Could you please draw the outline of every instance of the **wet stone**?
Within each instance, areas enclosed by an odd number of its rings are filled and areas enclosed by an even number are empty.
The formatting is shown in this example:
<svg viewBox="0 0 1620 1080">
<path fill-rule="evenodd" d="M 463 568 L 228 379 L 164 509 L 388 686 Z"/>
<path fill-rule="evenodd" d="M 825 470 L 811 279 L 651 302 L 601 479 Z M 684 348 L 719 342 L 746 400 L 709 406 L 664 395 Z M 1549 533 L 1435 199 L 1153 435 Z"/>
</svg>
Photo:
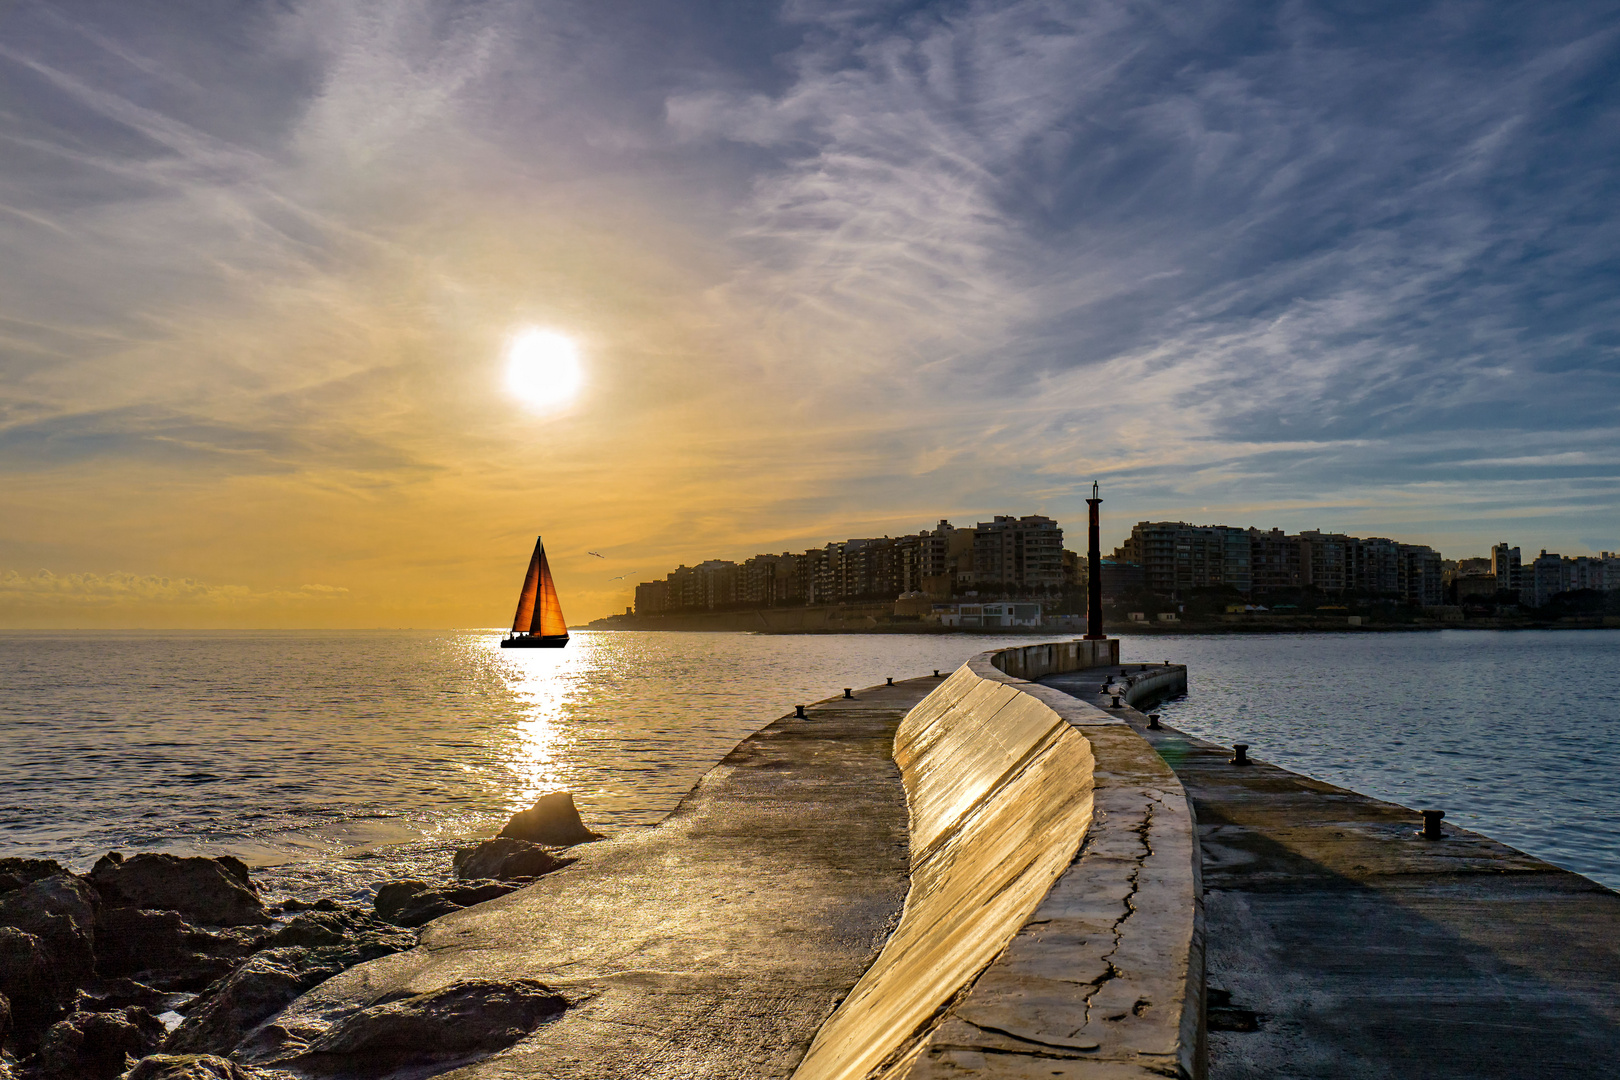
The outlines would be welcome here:
<svg viewBox="0 0 1620 1080">
<path fill-rule="evenodd" d="M 349 1075 L 383 1074 L 405 1062 L 413 1063 L 485 1055 L 511 1046 L 545 1021 L 563 1013 L 570 1003 L 563 995 L 534 979 L 505 982 L 462 980 L 432 992 L 381 1001 L 350 1016 L 287 1064 L 304 1073 Z"/>
<path fill-rule="evenodd" d="M 493 879 L 505 881 L 537 878 L 564 866 L 573 860 L 560 859 L 540 845 L 511 837 L 502 836 L 482 843 L 475 847 L 458 850 L 454 856 L 453 863 L 456 875 L 464 879 Z"/>
<path fill-rule="evenodd" d="M 164 1033 L 163 1024 L 145 1010 L 135 1006 L 118 1011 L 76 1014 L 52 1026 L 42 1041 L 39 1056 L 39 1073 L 43 1080 L 113 1080 L 124 1072 L 128 1058 L 139 1058 L 156 1047 Z"/>
<path fill-rule="evenodd" d="M 122 1080 L 271 1080 L 287 1074 L 268 1072 L 238 1064 L 222 1057 L 211 1055 L 185 1055 L 157 1054 L 142 1059 L 132 1067 Z"/>
<path fill-rule="evenodd" d="M 499 833 L 499 837 L 510 838 L 553 847 L 566 847 L 603 838 L 585 826 L 569 792 L 556 792 L 540 797 L 532 807 L 515 815 Z"/>
<path fill-rule="evenodd" d="M 264 925 L 271 921 L 243 862 L 231 857 L 207 858 L 148 853 L 126 858 L 111 852 L 98 861 L 88 877 L 108 905 L 177 911 L 191 923 L 207 926 L 239 926 Z"/>
</svg>

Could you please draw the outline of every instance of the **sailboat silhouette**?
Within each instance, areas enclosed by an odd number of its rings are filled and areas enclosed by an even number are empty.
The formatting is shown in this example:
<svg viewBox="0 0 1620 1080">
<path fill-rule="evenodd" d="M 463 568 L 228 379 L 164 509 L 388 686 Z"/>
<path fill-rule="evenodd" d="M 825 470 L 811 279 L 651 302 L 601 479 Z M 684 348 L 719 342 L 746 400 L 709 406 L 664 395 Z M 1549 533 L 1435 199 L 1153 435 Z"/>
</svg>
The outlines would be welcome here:
<svg viewBox="0 0 1620 1080">
<path fill-rule="evenodd" d="M 537 537 L 516 610 L 511 634 L 501 640 L 501 647 L 563 648 L 569 640 L 565 621 L 547 560 L 541 537 Z"/>
</svg>

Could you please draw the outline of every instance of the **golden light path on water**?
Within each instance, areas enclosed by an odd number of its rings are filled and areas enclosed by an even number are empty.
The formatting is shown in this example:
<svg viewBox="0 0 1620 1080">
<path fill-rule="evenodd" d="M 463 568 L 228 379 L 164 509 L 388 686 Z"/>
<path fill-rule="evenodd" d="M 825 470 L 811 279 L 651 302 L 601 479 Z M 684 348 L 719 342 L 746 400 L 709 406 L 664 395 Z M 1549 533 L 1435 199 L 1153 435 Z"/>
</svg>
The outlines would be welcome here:
<svg viewBox="0 0 1620 1080">
<path fill-rule="evenodd" d="M 506 765 L 515 782 L 515 809 L 526 807 L 541 795 L 569 787 L 558 768 L 567 760 L 571 742 L 563 733 L 570 699 L 578 692 L 588 671 L 594 666 L 594 642 L 576 637 L 566 649 L 501 649 L 498 640 L 485 639 L 482 645 L 497 654 L 501 672 L 521 716 L 512 730 L 512 744 L 507 750 Z"/>
</svg>

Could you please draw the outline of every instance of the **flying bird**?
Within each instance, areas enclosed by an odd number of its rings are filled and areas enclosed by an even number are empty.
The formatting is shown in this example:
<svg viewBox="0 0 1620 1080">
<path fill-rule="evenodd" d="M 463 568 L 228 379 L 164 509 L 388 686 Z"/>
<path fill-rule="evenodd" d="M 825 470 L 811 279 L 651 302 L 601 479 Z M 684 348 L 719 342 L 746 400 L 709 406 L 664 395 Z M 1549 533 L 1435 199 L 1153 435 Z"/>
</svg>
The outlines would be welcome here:
<svg viewBox="0 0 1620 1080">
<path fill-rule="evenodd" d="M 608 557 L 598 552 L 592 550 L 587 552 L 587 554 L 594 556 L 598 558 L 606 559 Z"/>
</svg>

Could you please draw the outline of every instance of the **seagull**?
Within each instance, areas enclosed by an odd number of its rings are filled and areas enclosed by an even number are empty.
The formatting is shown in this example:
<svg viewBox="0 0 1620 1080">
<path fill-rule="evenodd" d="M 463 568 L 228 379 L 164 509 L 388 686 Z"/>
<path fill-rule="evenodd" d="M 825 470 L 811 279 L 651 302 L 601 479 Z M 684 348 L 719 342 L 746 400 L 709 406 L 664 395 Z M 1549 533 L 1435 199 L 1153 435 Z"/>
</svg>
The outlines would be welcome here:
<svg viewBox="0 0 1620 1080">
<path fill-rule="evenodd" d="M 606 559 L 608 557 L 598 552 L 592 550 L 587 552 L 587 554 L 594 556 L 598 558 Z"/>
</svg>

